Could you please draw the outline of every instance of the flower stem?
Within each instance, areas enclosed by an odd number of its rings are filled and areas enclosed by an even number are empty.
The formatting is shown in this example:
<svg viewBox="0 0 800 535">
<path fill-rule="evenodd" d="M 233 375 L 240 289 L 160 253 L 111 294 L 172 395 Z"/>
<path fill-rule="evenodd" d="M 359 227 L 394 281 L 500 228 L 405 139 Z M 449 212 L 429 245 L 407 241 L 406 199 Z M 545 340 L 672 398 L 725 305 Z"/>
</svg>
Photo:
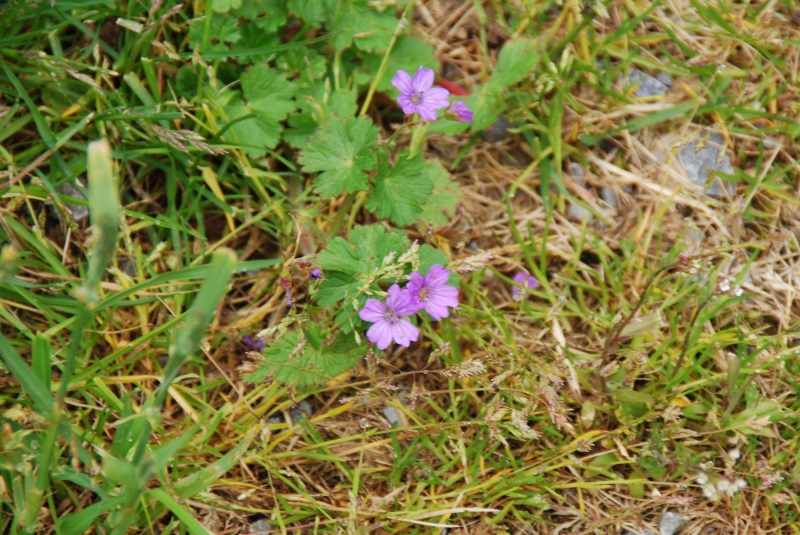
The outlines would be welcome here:
<svg viewBox="0 0 800 535">
<path fill-rule="evenodd" d="M 383 57 L 377 73 L 370 86 L 367 95 L 360 111 L 359 115 L 365 114 L 369 108 L 370 104 L 378 85 L 385 74 L 388 64 L 388 60 L 398 37 L 408 25 L 408 16 L 414 3 L 413 1 L 409 1 L 396 27 L 391 40 Z"/>
<path fill-rule="evenodd" d="M 348 193 L 343 203 L 339 208 L 336 218 L 327 235 L 327 239 L 329 240 L 336 236 L 340 229 L 356 196 L 356 193 Z"/>
<path fill-rule="evenodd" d="M 422 146 L 427 136 L 431 122 L 425 122 L 414 127 L 413 128 L 409 148 L 410 153 L 409 155 L 409 159 L 413 157 L 420 152 Z"/>
</svg>

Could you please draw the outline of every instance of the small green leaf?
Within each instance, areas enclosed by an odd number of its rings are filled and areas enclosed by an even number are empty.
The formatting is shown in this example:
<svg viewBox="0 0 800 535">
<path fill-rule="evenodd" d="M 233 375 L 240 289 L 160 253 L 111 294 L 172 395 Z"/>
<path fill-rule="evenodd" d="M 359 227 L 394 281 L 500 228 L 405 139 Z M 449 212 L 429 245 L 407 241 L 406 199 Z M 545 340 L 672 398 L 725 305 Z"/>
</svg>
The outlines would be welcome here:
<svg viewBox="0 0 800 535">
<path fill-rule="evenodd" d="M 435 73 L 439 71 L 439 63 L 434 55 L 434 47 L 414 37 L 405 35 L 398 38 L 391 52 L 387 63 L 386 74 L 380 81 L 377 87 L 378 90 L 387 92 L 395 98 L 399 93 L 390 82 L 398 69 L 404 70 L 412 75 L 418 70 L 420 66 L 434 69 Z M 364 66 L 373 72 L 377 74 L 384 55 L 369 55 L 364 61 Z"/>
<path fill-rule="evenodd" d="M 415 222 L 419 219 L 423 206 L 433 190 L 433 185 L 430 179 L 424 171 L 424 164 L 421 153 L 409 159 L 408 154 L 405 150 L 398 158 L 397 162 L 388 173 L 383 165 L 376 179 L 376 184 L 367 201 L 366 205 L 367 209 L 378 214 L 381 218 L 388 218 L 400 226 L 405 226 Z"/>
<path fill-rule="evenodd" d="M 420 219 L 425 225 L 430 224 L 436 227 L 442 226 L 448 223 L 450 219 L 444 212 L 452 216 L 456 206 L 461 196 L 461 192 L 457 182 L 449 180 L 450 175 L 442 166 L 437 163 L 426 162 L 425 167 L 427 175 L 433 186 L 433 192 L 428 198 L 422 207 L 422 211 L 420 215 Z"/>
<path fill-rule="evenodd" d="M 534 39 L 523 37 L 518 37 L 505 43 L 499 54 L 498 61 L 488 86 L 493 91 L 500 91 L 509 87 L 524 79 L 537 66 L 539 59 L 539 55 L 536 49 L 537 45 Z"/>
<path fill-rule="evenodd" d="M 242 0 L 214 0 L 212 6 L 213 4 L 213 11 L 219 13 L 226 13 L 232 9 L 238 9 L 242 4 Z M 248 0 L 248 3 L 254 1 L 252 0 Z"/>
<path fill-rule="evenodd" d="M 326 25 L 331 32 L 337 34 L 333 39 L 333 45 L 338 50 L 349 48 L 354 44 L 361 50 L 369 52 L 382 52 L 387 49 L 398 23 L 396 16 L 389 10 L 382 12 L 371 9 L 367 0 L 338 0 L 333 3 L 334 8 L 331 12 Z"/>
<path fill-rule="evenodd" d="M 241 76 L 241 81 L 246 102 L 234 98 L 225 109 L 231 122 L 251 114 L 255 116 L 233 123 L 230 128 L 238 143 L 243 146 L 248 155 L 255 157 L 265 156 L 267 148 L 274 148 L 279 141 L 282 128 L 279 122 L 297 107 L 293 99 L 294 85 L 286 79 L 286 75 L 264 65 L 257 65 Z"/>
<path fill-rule="evenodd" d="M 645 393 L 637 391 L 625 389 L 619 389 L 621 390 L 610 391 L 611 395 L 619 401 L 625 403 L 637 403 L 652 404 L 654 401 L 652 397 Z"/>
<path fill-rule="evenodd" d="M 326 199 L 341 194 L 343 189 L 350 193 L 368 189 L 368 176 L 365 171 L 373 170 L 378 161 L 372 149 L 377 140 L 379 130 L 366 116 L 356 118 L 352 117 L 348 118 L 332 117 L 309 142 L 299 159 L 305 172 L 322 172 L 315 180 L 315 188 L 321 196 Z"/>
<path fill-rule="evenodd" d="M 277 381 L 300 387 L 325 382 L 355 366 L 366 352 L 367 347 L 365 343 L 358 345 L 353 336 L 348 336 L 340 333 L 332 344 L 315 349 L 312 344 L 300 339 L 299 331 L 292 331 L 276 344 L 266 349 L 264 353 L 264 361 L 260 367 L 267 369 L 267 373 L 272 374 Z M 245 381 L 251 381 L 254 374 L 244 376 Z"/>
<path fill-rule="evenodd" d="M 210 33 L 211 38 L 208 49 L 203 52 L 216 51 L 222 51 L 227 49 L 225 43 L 231 44 L 238 42 L 241 38 L 237 19 L 227 14 L 225 15 L 215 15 L 212 19 Z M 189 43 L 192 48 L 202 43 L 204 35 L 205 17 L 201 17 L 193 21 L 189 29 Z"/>
</svg>

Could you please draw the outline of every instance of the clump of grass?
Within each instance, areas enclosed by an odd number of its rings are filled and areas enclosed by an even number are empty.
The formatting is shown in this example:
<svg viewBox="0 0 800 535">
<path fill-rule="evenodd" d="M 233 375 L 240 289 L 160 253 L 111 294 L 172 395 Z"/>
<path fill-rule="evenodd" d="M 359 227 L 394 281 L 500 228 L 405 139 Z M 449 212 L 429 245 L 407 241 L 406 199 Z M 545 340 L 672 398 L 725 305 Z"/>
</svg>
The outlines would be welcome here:
<svg viewBox="0 0 800 535">
<path fill-rule="evenodd" d="M 215 1 L 182 6 L 7 2 L 0 10 L 0 271 L 0 355 L 3 363 L 0 482 L 4 532 L 238 533 L 262 518 L 267 532 L 516 533 L 654 531 L 661 512 L 673 509 L 689 522 L 685 532 L 778 532 L 797 525 L 795 447 L 798 304 L 795 293 L 798 254 L 796 153 L 797 29 L 786 6 L 691 2 L 606 4 L 419 1 L 411 24 L 384 29 L 396 47 L 409 47 L 409 36 L 433 50 L 446 78 L 508 122 L 508 132 L 430 133 L 423 148 L 458 180 L 462 199 L 443 225 L 408 227 L 409 236 L 441 249 L 451 261 L 482 251 L 492 252 L 490 265 L 462 275 L 461 307 L 454 319 L 420 326 L 428 340 L 410 348 L 370 354 L 350 374 L 301 390 L 275 383 L 243 384 L 238 368 L 249 365 L 241 336 L 280 326 L 290 313 L 280 281 L 290 278 L 294 303 L 307 308 L 304 262 L 337 234 L 349 236 L 355 224 L 375 222 L 361 195 L 320 199 L 296 159 L 301 143 L 285 138 L 271 147 L 240 129 L 249 119 L 226 101 L 240 84 L 238 65 L 272 62 L 272 54 L 317 47 L 286 75 L 296 84 L 319 63 L 336 73 L 331 90 L 351 91 L 389 137 L 401 118 L 375 78 L 364 80 L 359 62 L 385 70 L 392 57 L 354 46 L 341 53 L 330 40 L 347 34 L 317 30 L 321 21 L 255 14 L 267 40 L 227 13 L 239 3 Z M 738 193 L 731 201 L 710 199 L 676 172 L 680 145 L 719 133 L 736 174 L 723 177 Z M 490 81 L 505 42 L 527 38 L 541 59 L 530 72 L 496 95 Z M 635 98 L 630 68 L 672 76 L 672 91 L 659 97 Z M 518 304 L 511 298 L 512 276 L 522 268 L 542 284 Z M 270 128 L 303 128 L 284 116 L 263 118 Z M 72 214 L 88 205 L 92 226 Z M 617 206 L 602 200 L 602 187 L 615 192 Z M 592 217 L 571 220 L 571 204 Z M 735 494 L 721 482 L 745 481 Z M 398 150 L 412 141 L 399 135 Z"/>
</svg>

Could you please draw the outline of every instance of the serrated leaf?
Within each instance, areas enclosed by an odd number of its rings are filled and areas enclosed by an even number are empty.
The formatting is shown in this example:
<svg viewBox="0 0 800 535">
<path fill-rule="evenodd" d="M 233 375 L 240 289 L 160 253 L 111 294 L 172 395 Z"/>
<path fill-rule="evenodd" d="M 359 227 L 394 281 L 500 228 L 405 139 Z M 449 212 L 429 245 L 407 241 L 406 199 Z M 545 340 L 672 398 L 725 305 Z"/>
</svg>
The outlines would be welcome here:
<svg viewBox="0 0 800 535">
<path fill-rule="evenodd" d="M 421 66 L 434 69 L 435 73 L 439 71 L 439 63 L 434 54 L 434 47 L 414 37 L 404 35 L 398 38 L 390 54 L 387 64 L 386 72 L 376 88 L 380 91 L 388 92 L 392 97 L 396 97 L 399 93 L 390 82 L 399 68 L 413 74 Z M 384 55 L 370 55 L 364 61 L 364 66 L 371 70 L 373 74 L 377 73 Z"/>
<path fill-rule="evenodd" d="M 284 74 L 263 65 L 257 65 L 241 76 L 242 86 L 246 102 L 239 99 L 232 99 L 225 109 L 229 119 L 233 121 L 249 115 L 256 115 L 234 123 L 230 129 L 237 144 L 241 145 L 247 154 L 254 157 L 260 157 L 266 155 L 266 149 L 274 148 L 280 140 L 282 128 L 280 123 L 296 106 L 293 99 L 294 85 L 286 79 Z"/>
<path fill-rule="evenodd" d="M 277 59 L 275 64 L 278 69 L 287 73 L 288 78 L 296 78 L 298 86 L 305 87 L 312 85 L 316 81 L 322 79 L 325 75 L 327 71 L 327 64 L 326 59 L 315 50 L 311 48 L 297 48 L 288 51 L 283 54 Z"/>
<path fill-rule="evenodd" d="M 363 283 L 358 277 L 364 273 L 372 272 L 382 265 L 384 258 L 393 253 L 397 256 L 409 248 L 409 243 L 405 234 L 397 230 L 388 230 L 380 224 L 355 227 L 350 236 L 355 247 L 351 246 L 347 241 L 339 237 L 334 238 L 323 251 L 317 255 L 317 262 L 326 274 L 320 285 L 315 297 L 320 306 L 328 306 L 345 299 L 357 298 Z"/>
<path fill-rule="evenodd" d="M 329 118 L 334 116 L 345 117 L 353 116 L 357 108 L 356 100 L 357 96 L 354 91 L 341 88 L 332 91 L 320 82 L 297 93 L 297 98 L 298 107 L 304 111 L 300 114 L 292 115 L 289 119 L 289 123 L 292 128 L 288 129 L 284 137 L 294 148 L 302 148 L 310 137 L 315 133 L 318 127 L 325 124 Z"/>
<path fill-rule="evenodd" d="M 292 331 L 276 344 L 266 349 L 264 353 L 264 362 L 259 366 L 266 369 L 277 381 L 299 387 L 312 385 L 325 382 L 355 366 L 363 356 L 367 348 L 366 344 L 358 345 L 353 337 L 339 334 L 332 344 L 316 349 L 309 343 L 301 344 L 299 331 Z M 251 375 L 244 375 L 245 382 L 251 380 Z"/>
<path fill-rule="evenodd" d="M 238 42 L 241 38 L 237 19 L 229 15 L 225 14 L 212 17 L 210 32 L 209 47 L 205 51 L 222 51 L 227 49 L 225 43 L 231 44 Z M 205 28 L 205 17 L 201 17 L 192 21 L 189 30 L 189 43 L 192 48 L 201 43 L 203 39 Z"/>
<path fill-rule="evenodd" d="M 226 13 L 233 9 L 239 8 L 242 4 L 242 0 L 213 0 L 213 11 L 217 13 Z M 249 2 L 254 0 L 248 0 Z"/>
<path fill-rule="evenodd" d="M 315 187 L 320 196 L 326 199 L 341 194 L 343 190 L 352 193 L 368 188 L 368 176 L 365 171 L 373 170 L 378 160 L 372 150 L 380 130 L 365 116 L 348 118 L 332 117 L 309 142 L 299 159 L 305 172 L 323 172 L 315 178 Z"/>
<path fill-rule="evenodd" d="M 395 15 L 388 11 L 380 12 L 370 8 L 368 0 L 339 0 L 334 2 L 326 25 L 330 31 L 338 33 L 332 42 L 335 48 L 339 50 L 350 48 L 353 44 L 361 50 L 369 52 L 382 52 L 388 48 L 398 21 Z"/>
<path fill-rule="evenodd" d="M 254 26 L 264 32 L 273 33 L 278 32 L 286 23 L 288 14 L 287 11 L 286 2 L 279 0 L 247 0 L 240 3 L 241 7 L 235 8 L 235 14 L 240 17 L 250 20 Z M 214 7 L 216 11 L 216 4 L 218 0 L 214 0 Z"/>
<path fill-rule="evenodd" d="M 470 109 L 474 112 L 472 125 L 470 127 L 470 132 L 476 132 L 483 131 L 497 121 L 500 115 L 506 108 L 506 104 L 499 94 L 491 90 L 488 85 L 473 88 L 473 95 L 464 99 Z"/>
<path fill-rule="evenodd" d="M 439 249 L 436 249 L 427 244 L 423 244 L 418 251 L 419 260 L 420 258 L 419 273 L 423 276 L 427 274 L 431 267 L 436 264 L 440 264 L 444 267 L 448 265 L 448 260 L 444 252 Z"/>
<path fill-rule="evenodd" d="M 344 299 L 355 297 L 363 283 L 353 276 L 345 273 L 332 271 L 334 272 L 327 273 L 325 278 L 321 283 L 315 296 L 317 301 L 320 306 L 327 306 L 332 305 Z"/>
<path fill-rule="evenodd" d="M 451 217 L 462 193 L 461 192 L 458 183 L 449 179 L 450 175 L 442 166 L 437 163 L 426 162 L 425 166 L 427 175 L 433 186 L 433 192 L 428 198 L 422 208 L 420 219 L 423 223 L 433 225 L 437 227 L 447 224 L 449 219 L 445 214 L 446 211 Z"/>
<path fill-rule="evenodd" d="M 252 107 L 265 117 L 279 121 L 284 120 L 288 114 L 296 108 L 294 98 L 294 84 L 286 79 L 286 75 L 264 65 L 256 65 L 240 77 L 245 97 Z"/>
<path fill-rule="evenodd" d="M 537 45 L 533 39 L 525 37 L 518 37 L 505 43 L 499 54 L 498 61 L 489 83 L 491 91 L 500 91 L 513 85 L 525 78 L 536 66 L 539 60 L 539 55 L 536 49 Z"/>
<path fill-rule="evenodd" d="M 324 0 L 287 0 L 287 8 L 298 17 L 311 24 L 318 28 L 320 22 L 326 20 L 328 9 L 328 3 Z"/>
<path fill-rule="evenodd" d="M 384 218 L 388 218 L 400 226 L 405 226 L 417 221 L 422 211 L 422 206 L 433 190 L 433 184 L 424 171 L 424 164 L 421 153 L 409 159 L 408 154 L 405 150 L 398 158 L 397 163 L 387 172 L 380 172 L 376 178 L 376 183 L 366 203 L 366 208 Z"/>
</svg>

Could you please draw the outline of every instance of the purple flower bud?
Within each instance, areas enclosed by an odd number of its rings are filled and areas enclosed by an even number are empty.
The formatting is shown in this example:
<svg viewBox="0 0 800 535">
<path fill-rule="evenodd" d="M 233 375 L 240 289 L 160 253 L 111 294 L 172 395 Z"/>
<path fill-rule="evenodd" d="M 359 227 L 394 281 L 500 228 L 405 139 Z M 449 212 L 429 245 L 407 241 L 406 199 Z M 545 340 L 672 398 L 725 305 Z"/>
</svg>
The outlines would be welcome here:
<svg viewBox="0 0 800 535">
<path fill-rule="evenodd" d="M 450 106 L 446 113 L 447 119 L 455 120 L 466 123 L 473 123 L 474 112 L 472 112 L 464 101 L 457 101 Z"/>
<path fill-rule="evenodd" d="M 323 275 L 322 270 L 319 268 L 315 268 L 310 271 L 310 278 L 313 280 L 319 280 Z"/>
<path fill-rule="evenodd" d="M 260 351 L 264 349 L 266 345 L 266 341 L 261 338 L 257 338 L 254 340 L 250 336 L 246 336 L 241 339 L 243 344 L 255 351 Z"/>
</svg>

